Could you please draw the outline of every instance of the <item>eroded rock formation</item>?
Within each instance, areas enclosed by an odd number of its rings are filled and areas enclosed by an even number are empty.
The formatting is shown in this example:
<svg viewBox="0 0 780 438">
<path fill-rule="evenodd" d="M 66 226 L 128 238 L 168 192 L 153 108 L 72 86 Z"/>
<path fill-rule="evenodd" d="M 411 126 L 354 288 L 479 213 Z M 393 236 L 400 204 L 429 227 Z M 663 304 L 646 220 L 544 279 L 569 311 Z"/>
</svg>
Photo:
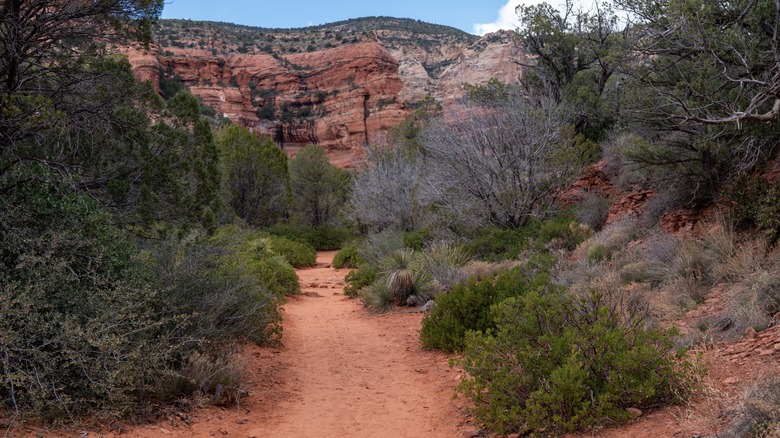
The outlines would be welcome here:
<svg viewBox="0 0 780 438">
<path fill-rule="evenodd" d="M 383 142 L 388 130 L 400 122 L 408 112 L 411 105 L 427 96 L 433 96 L 446 104 L 463 96 L 463 83 L 482 84 L 494 77 L 504 82 L 514 82 L 520 78 L 526 57 L 515 43 L 511 32 L 501 32 L 478 38 L 447 27 L 437 35 L 438 27 L 422 23 L 411 24 L 424 27 L 416 32 L 396 29 L 400 23 L 408 27 L 407 21 L 392 19 L 393 29 L 355 32 L 346 24 L 308 30 L 276 32 L 253 28 L 237 28 L 251 33 L 255 46 L 246 42 L 248 38 L 236 37 L 236 29 L 213 23 L 192 23 L 170 22 L 165 31 L 158 31 L 158 43 L 147 50 L 136 48 L 123 48 L 138 79 L 151 81 L 158 91 L 164 92 L 172 84 L 185 86 L 206 105 L 214 109 L 217 115 L 271 137 L 287 151 L 292 152 L 308 143 L 321 144 L 340 165 L 348 166 L 365 158 L 365 146 Z M 299 40 L 314 42 L 317 35 L 323 39 L 340 37 L 343 44 L 325 43 L 305 50 L 286 42 Z M 267 41 L 276 43 L 258 49 L 259 43 Z M 311 40 L 301 40 L 300 34 Z"/>
</svg>

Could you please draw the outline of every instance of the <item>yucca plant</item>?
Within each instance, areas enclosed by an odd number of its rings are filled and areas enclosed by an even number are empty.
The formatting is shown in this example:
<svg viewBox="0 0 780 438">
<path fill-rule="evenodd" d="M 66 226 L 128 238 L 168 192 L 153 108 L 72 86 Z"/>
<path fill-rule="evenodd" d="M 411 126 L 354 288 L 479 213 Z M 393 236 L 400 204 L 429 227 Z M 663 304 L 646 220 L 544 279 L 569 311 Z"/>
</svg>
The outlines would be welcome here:
<svg viewBox="0 0 780 438">
<path fill-rule="evenodd" d="M 414 258 L 414 253 L 409 250 L 399 250 L 390 254 L 381 261 L 380 266 L 380 270 L 386 284 L 386 288 L 392 297 L 393 302 L 399 305 L 404 305 L 413 291 L 413 277 L 412 266 Z"/>
<path fill-rule="evenodd" d="M 391 309 L 393 304 L 393 297 L 388 288 L 386 282 L 379 280 L 361 289 L 358 293 L 361 300 L 369 310 L 375 313 L 384 313 Z"/>
<path fill-rule="evenodd" d="M 456 284 L 465 281 L 466 277 L 462 269 L 466 265 L 471 262 L 472 258 L 468 252 L 460 246 L 454 245 L 450 243 L 439 243 L 433 245 L 428 248 L 416 258 L 415 265 L 412 270 L 419 271 L 423 271 L 429 274 L 432 280 L 439 284 L 442 289 L 449 290 Z"/>
</svg>

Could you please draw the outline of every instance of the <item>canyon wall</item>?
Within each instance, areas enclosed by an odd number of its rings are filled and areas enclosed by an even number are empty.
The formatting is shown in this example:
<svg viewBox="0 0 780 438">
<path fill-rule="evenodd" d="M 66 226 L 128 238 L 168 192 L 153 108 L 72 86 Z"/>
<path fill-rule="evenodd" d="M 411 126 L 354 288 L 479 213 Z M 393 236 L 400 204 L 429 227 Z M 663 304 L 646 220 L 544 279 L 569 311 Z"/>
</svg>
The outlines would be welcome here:
<svg viewBox="0 0 780 438">
<path fill-rule="evenodd" d="M 447 32 L 422 34 L 398 29 L 355 32 L 349 27 L 314 28 L 313 37 L 304 29 L 290 37 L 290 31 L 273 33 L 266 31 L 248 38 L 231 28 L 232 33 L 211 23 L 199 24 L 171 22 L 167 31 L 159 31 L 156 43 L 147 50 L 129 47 L 124 50 L 138 79 L 150 81 L 163 94 L 172 87 L 186 87 L 217 114 L 261 134 L 271 136 L 289 154 L 308 143 L 322 145 L 338 165 L 347 167 L 364 160 L 366 146 L 383 142 L 388 130 L 401 121 L 417 101 L 431 95 L 446 105 L 463 96 L 463 83 L 482 84 L 494 77 L 504 82 L 515 82 L 521 78 L 522 64 L 529 61 L 514 40 L 512 32 L 500 32 L 479 38 L 446 28 Z M 302 49 L 287 41 L 309 42 L 308 50 Z M 276 45 L 261 46 L 261 41 L 271 41 Z"/>
</svg>

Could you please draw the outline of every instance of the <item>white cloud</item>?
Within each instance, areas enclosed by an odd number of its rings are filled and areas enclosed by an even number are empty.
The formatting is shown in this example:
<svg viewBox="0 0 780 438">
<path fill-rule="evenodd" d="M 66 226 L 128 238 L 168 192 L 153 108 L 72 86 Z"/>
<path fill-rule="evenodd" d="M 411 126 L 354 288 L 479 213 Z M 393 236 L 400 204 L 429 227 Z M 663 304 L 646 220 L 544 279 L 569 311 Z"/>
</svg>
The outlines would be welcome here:
<svg viewBox="0 0 780 438">
<path fill-rule="evenodd" d="M 498 11 L 498 15 L 495 21 L 490 23 L 478 23 L 473 25 L 473 32 L 478 35 L 482 35 L 504 29 L 515 30 L 519 25 L 519 20 L 515 10 L 521 4 L 527 6 L 540 4 L 546 1 L 544 0 L 508 0 L 506 4 Z M 545 0 L 554 7 L 559 9 L 563 8 L 563 0 Z M 581 6 L 595 2 L 592 0 L 575 0 L 575 5 Z"/>
<path fill-rule="evenodd" d="M 474 33 L 478 35 L 482 35 L 504 29 L 514 29 L 518 27 L 519 23 L 518 17 L 515 10 L 520 4 L 529 4 L 530 2 L 522 0 L 509 0 L 498 12 L 498 16 L 494 22 L 490 23 L 478 23 L 473 25 Z"/>
</svg>

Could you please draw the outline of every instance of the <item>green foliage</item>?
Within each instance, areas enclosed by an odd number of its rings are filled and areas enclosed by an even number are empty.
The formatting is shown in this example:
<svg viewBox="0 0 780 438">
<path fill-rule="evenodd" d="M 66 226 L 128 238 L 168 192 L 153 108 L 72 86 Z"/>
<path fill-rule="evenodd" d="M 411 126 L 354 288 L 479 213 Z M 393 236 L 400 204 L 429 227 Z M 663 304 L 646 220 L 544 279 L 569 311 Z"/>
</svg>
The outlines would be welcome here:
<svg viewBox="0 0 780 438">
<path fill-rule="evenodd" d="M 222 156 L 222 170 L 225 176 L 225 189 L 234 213 L 251 225 L 268 226 L 274 224 L 285 216 L 290 205 L 290 186 L 286 155 L 273 142 L 270 138 L 257 138 L 248 129 L 235 125 L 228 125 L 220 128 L 217 133 L 217 140 Z"/>
<path fill-rule="evenodd" d="M 316 249 L 309 244 L 305 242 L 288 239 L 280 236 L 271 236 L 267 238 L 269 250 L 285 258 L 286 261 L 295 268 L 316 266 Z"/>
<path fill-rule="evenodd" d="M 185 88 L 182 78 L 177 74 L 170 78 L 169 79 L 160 68 L 160 77 L 159 82 L 160 92 L 163 98 L 167 100 L 171 98 L 177 94 Z"/>
<path fill-rule="evenodd" d="M 294 269 L 283 256 L 276 253 L 271 249 L 271 241 L 262 233 L 255 233 L 249 234 L 233 226 L 228 226 L 220 229 L 214 237 L 215 241 L 219 242 L 224 245 L 228 245 L 238 256 L 230 262 L 234 265 L 242 265 L 263 284 L 278 297 L 282 297 L 288 294 L 296 294 L 300 292 L 300 284 Z"/>
<path fill-rule="evenodd" d="M 427 231 L 423 230 L 409 232 L 402 234 L 403 243 L 405 247 L 415 251 L 419 251 L 423 249 L 429 237 Z"/>
<path fill-rule="evenodd" d="M 770 184 L 761 177 L 746 177 L 739 180 L 726 192 L 724 197 L 731 203 L 734 214 L 734 218 L 736 225 L 742 228 L 749 228 L 754 227 L 766 234 L 772 244 L 777 242 L 780 237 L 780 179 Z"/>
<path fill-rule="evenodd" d="M 324 226 L 312 226 L 292 224 L 278 224 L 265 229 L 268 233 L 288 238 L 288 239 L 302 241 L 306 242 L 312 246 L 318 251 L 327 251 L 340 249 L 344 243 L 350 240 L 354 237 L 354 233 L 348 228 L 330 225 Z"/>
<path fill-rule="evenodd" d="M 364 288 L 378 282 L 379 270 L 376 266 L 367 264 L 365 265 L 361 265 L 359 268 L 352 271 L 345 276 L 345 281 L 348 283 L 344 289 L 344 294 L 349 297 L 356 297 L 359 295 L 359 291 Z"/>
<path fill-rule="evenodd" d="M 609 250 L 603 245 L 594 245 L 588 249 L 587 256 L 587 261 L 590 263 L 596 263 L 601 262 L 609 258 L 610 254 Z"/>
<path fill-rule="evenodd" d="M 409 114 L 397 125 L 388 131 L 388 144 L 405 151 L 419 151 L 421 147 L 419 135 L 422 130 L 427 126 L 432 118 L 440 114 L 442 105 L 429 96 L 417 103 L 414 111 Z"/>
<path fill-rule="evenodd" d="M 347 268 L 354 269 L 358 268 L 360 259 L 358 253 L 358 247 L 356 243 L 352 243 L 342 248 L 334 257 L 332 264 L 333 267 L 338 269 Z"/>
<path fill-rule="evenodd" d="M 486 331 L 494 327 L 494 321 L 491 315 L 491 307 L 510 297 L 523 295 L 531 291 L 542 293 L 549 293 L 557 288 L 551 284 L 548 269 L 553 259 L 541 256 L 522 265 L 501 273 L 494 278 L 480 279 L 473 278 L 464 284 L 455 285 L 451 291 L 437 296 L 436 305 L 423 319 L 420 337 L 423 346 L 451 352 L 463 350 L 466 333 L 473 330 Z"/>
<path fill-rule="evenodd" d="M 460 363 L 469 376 L 458 386 L 458 392 L 472 399 L 476 416 L 493 430 L 503 434 L 516 432 L 555 435 L 628 419 L 628 407 L 642 408 L 678 401 L 692 375 L 689 366 L 676 367 L 674 359 L 667 354 L 673 344 L 673 332 L 643 328 L 641 311 L 617 307 L 603 296 L 596 294 L 581 298 L 573 298 L 559 291 L 531 292 L 510 298 L 493 309 L 495 328 L 492 332 L 470 332 L 467 336 L 464 356 Z"/>
<path fill-rule="evenodd" d="M 568 211 L 562 211 L 556 215 L 543 220 L 535 219 L 529 220 L 524 227 L 516 229 L 489 228 L 482 230 L 465 245 L 465 249 L 479 259 L 487 261 L 497 261 L 515 259 L 528 248 L 543 250 L 547 244 L 555 243 L 559 247 L 571 250 L 590 236 L 590 231 L 576 224 L 573 214 Z"/>
<path fill-rule="evenodd" d="M 481 231 L 466 243 L 467 250 L 481 260 L 490 261 L 496 261 L 512 259 L 516 259 L 527 247 L 530 237 L 525 228 L 515 229 L 488 228 Z"/>
<path fill-rule="evenodd" d="M 294 159 L 290 161 L 290 176 L 293 199 L 292 209 L 293 215 L 299 222 L 314 227 L 329 225 L 334 219 L 346 200 L 347 193 L 346 188 L 349 184 L 351 178 L 348 172 L 331 165 L 323 148 L 318 146 L 308 145 L 297 153 Z"/>
</svg>

